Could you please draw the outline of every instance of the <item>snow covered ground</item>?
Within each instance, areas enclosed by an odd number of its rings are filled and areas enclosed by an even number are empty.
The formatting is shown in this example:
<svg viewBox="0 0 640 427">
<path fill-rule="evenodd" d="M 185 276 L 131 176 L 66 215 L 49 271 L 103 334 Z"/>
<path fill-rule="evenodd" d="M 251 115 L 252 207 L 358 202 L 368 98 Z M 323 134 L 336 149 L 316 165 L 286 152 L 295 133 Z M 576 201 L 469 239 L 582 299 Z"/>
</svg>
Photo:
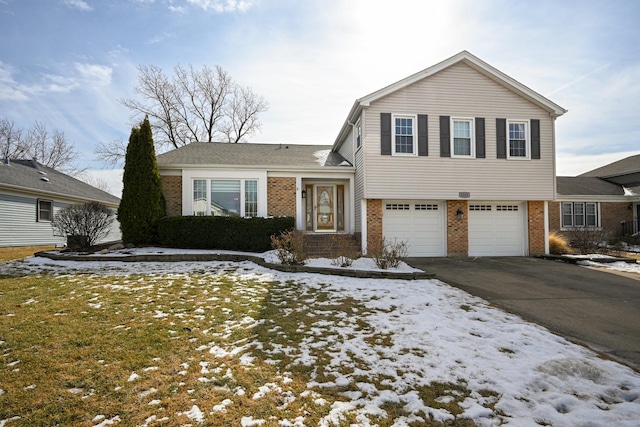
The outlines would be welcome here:
<svg viewBox="0 0 640 427">
<path fill-rule="evenodd" d="M 464 416 L 483 426 L 544 426 L 638 426 L 640 418 L 640 375 L 625 366 L 599 358 L 596 354 L 519 318 L 492 307 L 485 301 L 436 280 L 415 280 L 364 279 L 273 271 L 249 262 L 241 262 L 238 270 L 226 273 L 235 276 L 239 287 L 248 279 L 269 283 L 274 298 L 286 301 L 293 299 L 303 300 L 308 317 L 317 320 L 312 328 L 299 330 L 305 334 L 296 347 L 280 347 L 256 341 L 221 348 L 216 345 L 206 349 L 211 357 L 233 356 L 249 367 L 256 351 L 270 352 L 276 367 L 281 353 L 294 358 L 293 364 L 314 366 L 318 348 L 330 359 L 321 377 L 315 375 L 307 385 L 308 393 L 333 387 L 347 388 L 339 400 L 327 403 L 327 415 L 319 422 L 321 426 L 339 426 L 345 415 L 355 415 L 359 426 L 370 426 L 373 418 L 385 413 L 385 404 L 400 404 L 408 414 L 396 418 L 393 425 L 399 427 L 423 420 L 428 416 L 443 422 L 454 418 L 447 410 L 426 407 L 417 390 L 434 382 L 463 384 L 472 392 L 461 404 Z M 23 261 L 0 265 L 0 274 L 37 273 L 45 272 L 56 274 L 88 273 L 110 275 L 146 274 L 153 275 L 190 275 L 194 270 L 206 275 L 220 272 L 231 264 L 220 262 L 139 263 L 54 261 L 42 258 L 29 258 Z M 211 407 L 200 407 L 197 402 L 177 415 L 185 423 L 197 424 L 215 418 L 215 413 L 234 403 L 232 398 Z M 298 398 L 287 390 L 288 367 L 282 366 L 281 378 L 266 383 L 252 398 L 259 399 L 270 393 L 280 393 L 285 402 Z M 366 310 L 340 316 L 340 321 L 328 323 L 323 318 L 326 308 L 346 299 L 358 301 Z M 274 425 L 272 420 L 256 419 L 250 413 L 237 422 L 243 426 Z M 119 417 L 105 418 L 96 413 L 95 425 L 127 424 Z M 297 418 L 277 420 L 279 426 L 305 426 L 304 414 Z M 262 323 L 259 319 L 246 319 L 235 327 L 253 328 Z M 20 425 L 20 419 L 0 420 L 0 427 Z M 370 261 L 362 260 L 359 268 L 374 268 Z M 166 414 L 159 414 L 147 424 L 166 419 Z M 313 261 L 326 267 L 327 260 Z M 628 266 L 606 265 L 608 269 Z M 194 358 L 203 357 L 201 350 Z M 318 299 L 320 294 L 330 299 Z M 273 334 L 281 333 L 274 327 Z"/>
</svg>

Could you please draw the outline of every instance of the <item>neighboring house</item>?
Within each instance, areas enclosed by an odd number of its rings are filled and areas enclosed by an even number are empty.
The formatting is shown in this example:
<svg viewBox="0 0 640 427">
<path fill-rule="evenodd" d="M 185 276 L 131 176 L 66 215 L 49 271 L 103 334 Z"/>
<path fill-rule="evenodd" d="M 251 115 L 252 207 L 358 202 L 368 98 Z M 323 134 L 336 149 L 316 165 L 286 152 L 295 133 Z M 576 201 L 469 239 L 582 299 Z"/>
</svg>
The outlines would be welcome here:
<svg viewBox="0 0 640 427">
<path fill-rule="evenodd" d="M 217 206 L 241 216 L 291 215 L 296 218 L 297 228 L 311 235 L 343 234 L 359 236 L 363 252 L 383 239 L 408 241 L 410 256 L 483 256 L 498 255 L 519 256 L 548 252 L 547 204 L 555 199 L 555 122 L 566 110 L 467 52 L 464 51 L 442 62 L 355 101 L 332 146 L 196 143 L 157 156 L 169 215 L 208 215 L 222 212 Z"/>
<path fill-rule="evenodd" d="M 550 231 L 568 236 L 573 230 L 588 227 L 594 227 L 604 230 L 610 237 L 635 234 L 639 232 L 640 209 L 640 155 L 635 155 L 582 174 L 576 177 L 557 177 L 557 201 L 550 204 L 549 215 Z"/>
<path fill-rule="evenodd" d="M 97 200 L 116 211 L 121 199 L 60 172 L 31 160 L 22 160 L 4 159 L 0 164 L 0 247 L 9 247 L 64 246 L 67 236 L 55 236 L 51 223 L 57 212 L 65 206 Z M 118 221 L 114 221 L 109 234 L 102 242 L 121 240 Z"/>
</svg>

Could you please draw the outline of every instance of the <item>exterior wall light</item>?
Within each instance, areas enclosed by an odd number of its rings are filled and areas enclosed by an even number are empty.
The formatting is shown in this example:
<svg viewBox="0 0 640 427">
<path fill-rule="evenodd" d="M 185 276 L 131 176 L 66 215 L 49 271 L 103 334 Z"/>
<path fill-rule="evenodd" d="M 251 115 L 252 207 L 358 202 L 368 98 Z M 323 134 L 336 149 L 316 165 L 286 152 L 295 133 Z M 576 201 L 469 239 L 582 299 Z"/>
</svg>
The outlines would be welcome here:
<svg viewBox="0 0 640 427">
<path fill-rule="evenodd" d="M 301 196 L 304 200 L 306 197 L 306 190 L 302 190 L 301 192 Z"/>
<path fill-rule="evenodd" d="M 457 217 L 459 220 L 463 220 L 464 218 L 464 212 L 459 208 L 458 208 L 456 213 Z"/>
</svg>

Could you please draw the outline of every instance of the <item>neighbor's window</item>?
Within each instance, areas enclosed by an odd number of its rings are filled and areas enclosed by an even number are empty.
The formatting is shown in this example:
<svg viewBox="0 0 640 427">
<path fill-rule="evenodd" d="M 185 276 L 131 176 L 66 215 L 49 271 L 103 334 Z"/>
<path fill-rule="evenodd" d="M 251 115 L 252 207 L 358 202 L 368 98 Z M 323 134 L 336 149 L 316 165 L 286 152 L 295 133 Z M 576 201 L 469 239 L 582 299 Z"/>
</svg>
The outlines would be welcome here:
<svg viewBox="0 0 640 427">
<path fill-rule="evenodd" d="M 474 157 L 473 134 L 473 119 L 452 119 L 452 149 L 453 157 Z"/>
<path fill-rule="evenodd" d="M 193 181 L 193 207 L 194 215 L 230 216 L 245 217 L 254 217 L 258 215 L 257 198 L 257 180 L 207 180 L 197 179 Z"/>
<path fill-rule="evenodd" d="M 528 122 L 524 121 L 508 121 L 508 158 L 529 158 L 529 147 L 528 126 Z"/>
<path fill-rule="evenodd" d="M 53 217 L 53 202 L 49 200 L 40 200 L 40 198 L 37 202 L 37 222 L 48 222 L 52 221 Z"/>
<path fill-rule="evenodd" d="M 414 144 L 415 138 L 414 131 L 415 133 L 414 117 L 400 116 L 394 116 L 394 125 L 393 129 L 394 131 L 394 154 L 415 154 Z"/>
<path fill-rule="evenodd" d="M 562 228 L 589 227 L 599 227 L 598 208 L 598 204 L 594 202 L 562 202 Z"/>
</svg>

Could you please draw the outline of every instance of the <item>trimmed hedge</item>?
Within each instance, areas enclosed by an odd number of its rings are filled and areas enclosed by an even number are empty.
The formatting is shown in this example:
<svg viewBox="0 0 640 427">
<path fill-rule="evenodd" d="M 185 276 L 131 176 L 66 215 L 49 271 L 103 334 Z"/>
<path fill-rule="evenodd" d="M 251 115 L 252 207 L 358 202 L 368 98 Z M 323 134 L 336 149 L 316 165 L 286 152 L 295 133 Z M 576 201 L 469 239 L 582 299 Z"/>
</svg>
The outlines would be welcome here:
<svg viewBox="0 0 640 427">
<path fill-rule="evenodd" d="M 159 242 L 162 246 L 188 249 L 213 249 L 258 252 L 264 252 L 271 249 L 271 243 L 270 236 L 295 228 L 295 219 L 291 217 L 256 218 L 246 218 L 215 216 L 174 216 L 161 219 L 158 225 Z"/>
</svg>

